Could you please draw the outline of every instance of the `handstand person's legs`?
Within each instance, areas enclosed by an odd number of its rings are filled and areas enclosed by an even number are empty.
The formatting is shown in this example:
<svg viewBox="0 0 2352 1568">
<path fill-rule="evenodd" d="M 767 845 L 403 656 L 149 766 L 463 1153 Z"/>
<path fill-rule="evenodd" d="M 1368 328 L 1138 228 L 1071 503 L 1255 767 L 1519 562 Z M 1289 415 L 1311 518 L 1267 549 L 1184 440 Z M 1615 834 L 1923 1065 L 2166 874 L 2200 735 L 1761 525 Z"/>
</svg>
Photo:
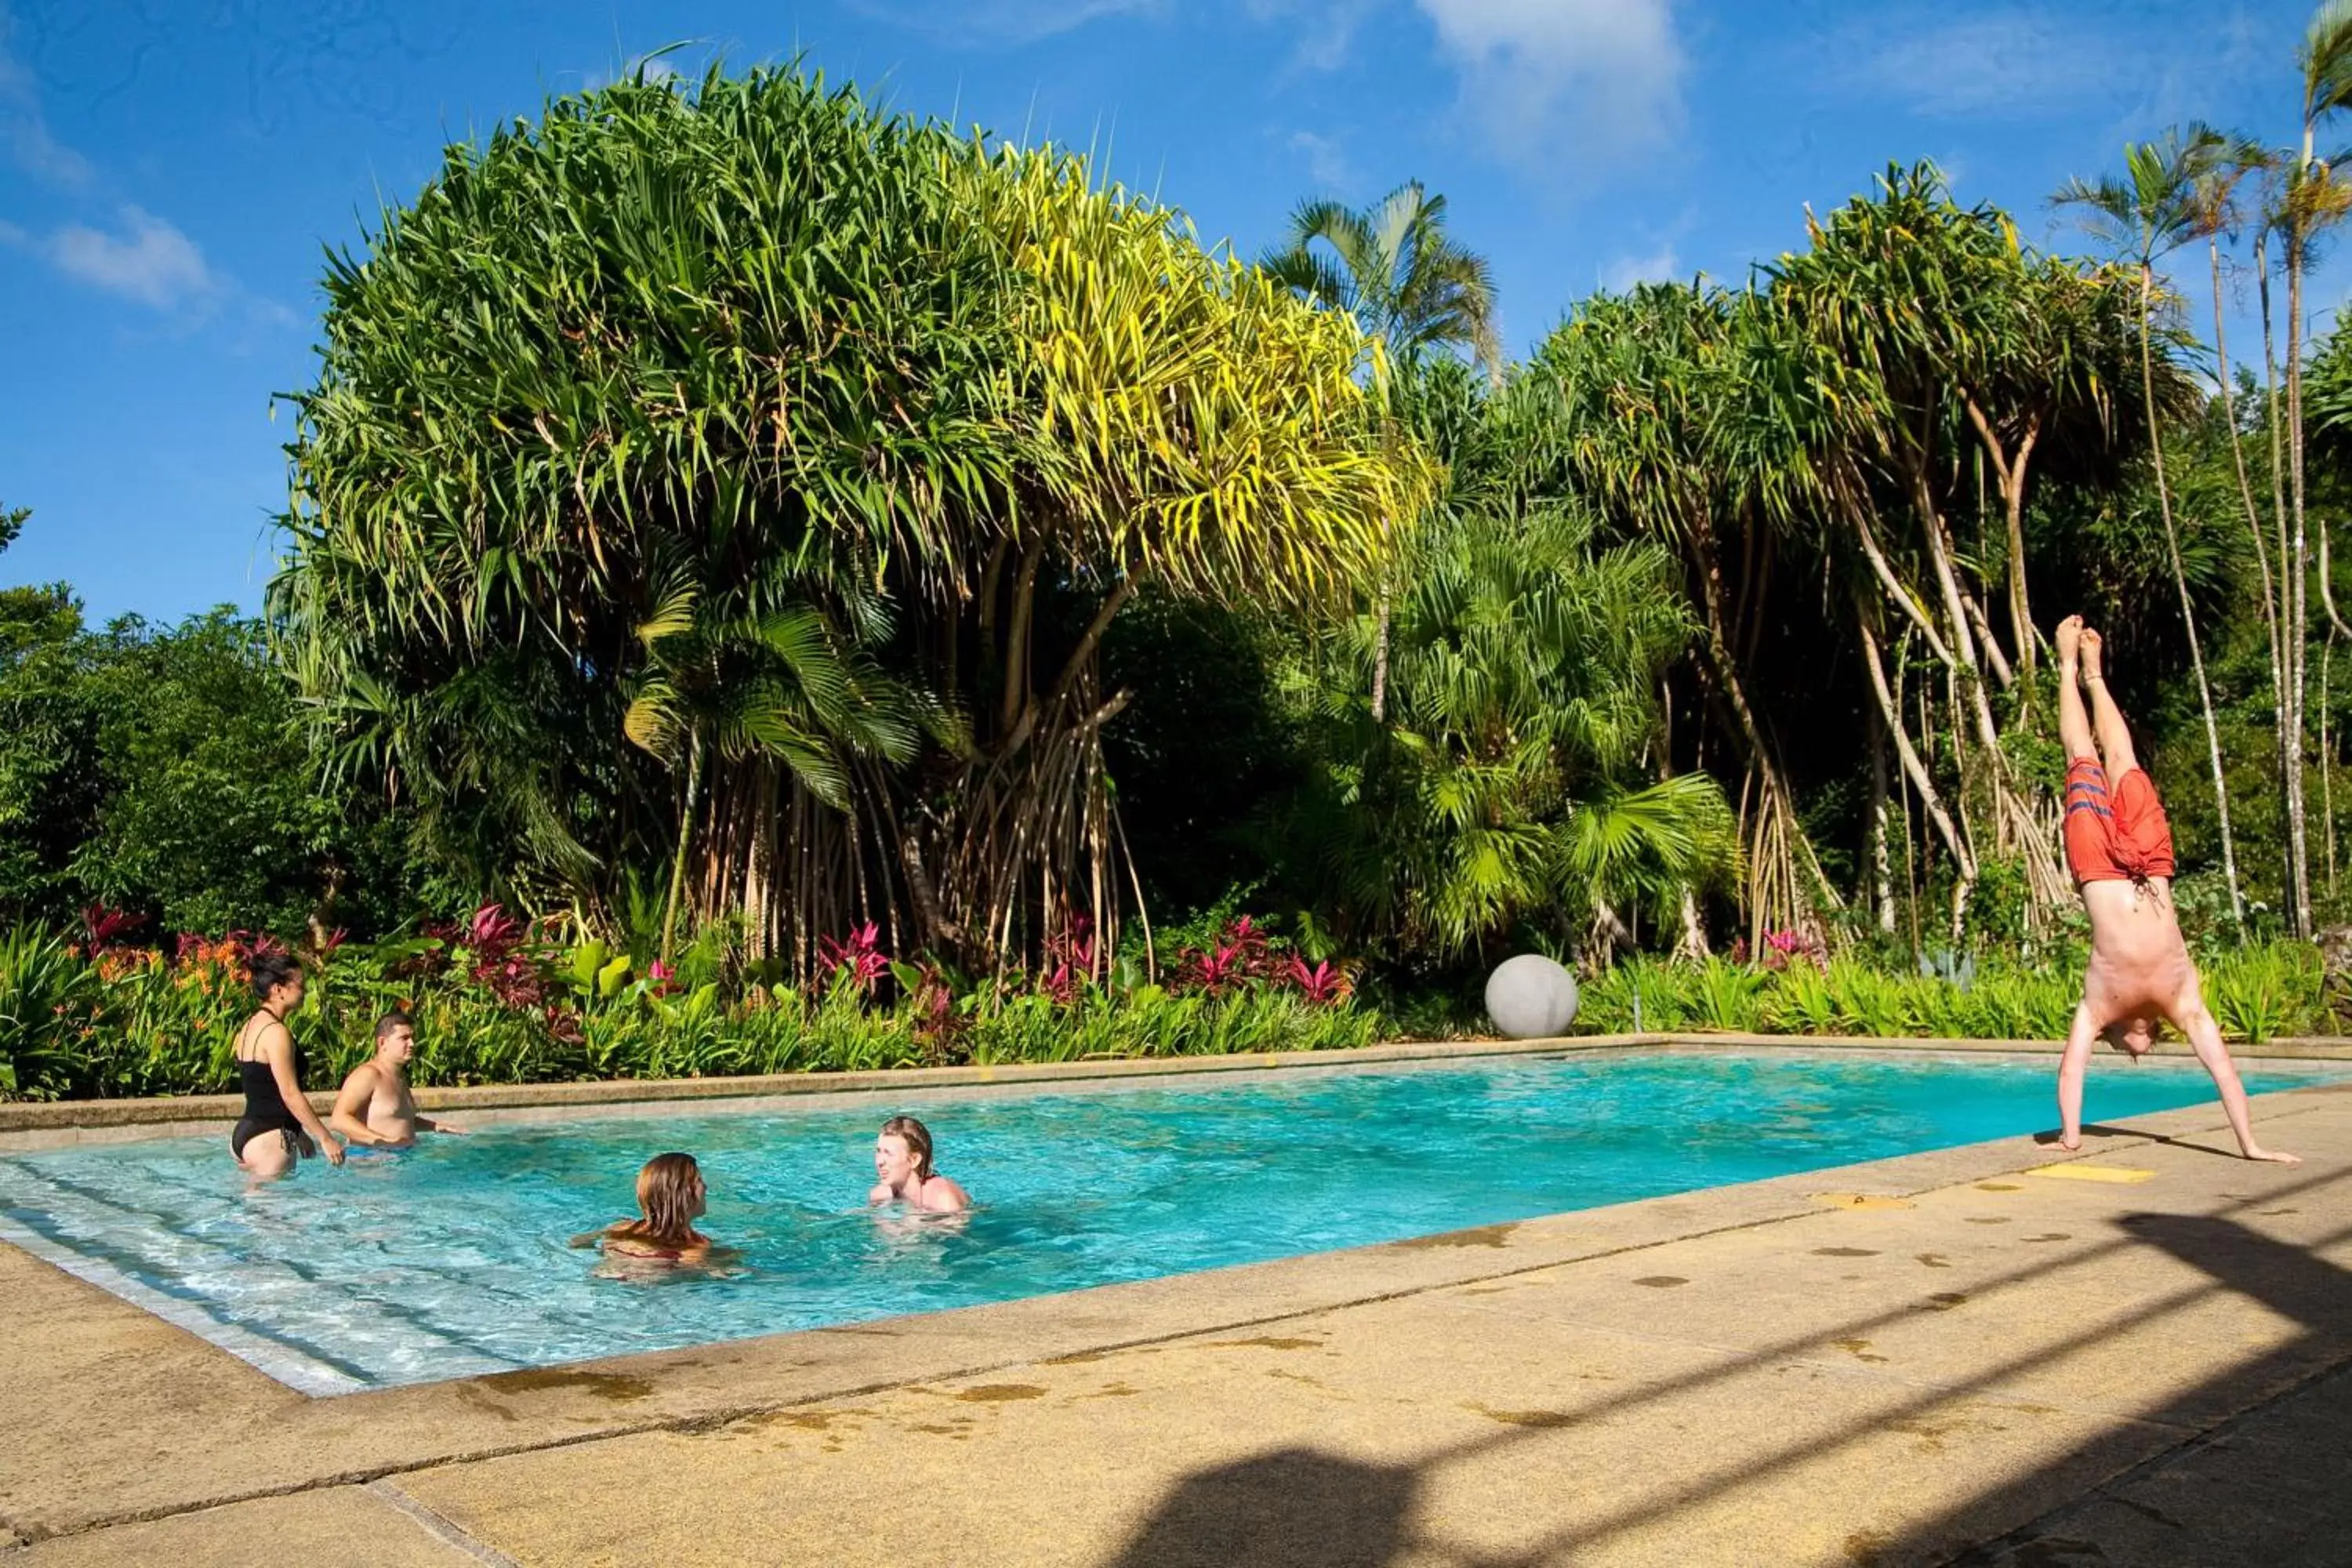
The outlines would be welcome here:
<svg viewBox="0 0 2352 1568">
<path fill-rule="evenodd" d="M 2079 686 L 2077 672 L 2082 624 L 2080 616 L 2070 616 L 2059 624 L 2054 634 L 2058 660 L 2058 717 L 2060 735 L 2070 765 L 2076 759 L 2095 758 L 2093 731 Z"/>
<path fill-rule="evenodd" d="M 2103 641 L 2097 632 L 2084 630 L 2080 640 L 2084 685 L 2088 689 L 2093 723 L 2111 787 L 2138 766 L 2128 726 L 2104 682 Z"/>
</svg>

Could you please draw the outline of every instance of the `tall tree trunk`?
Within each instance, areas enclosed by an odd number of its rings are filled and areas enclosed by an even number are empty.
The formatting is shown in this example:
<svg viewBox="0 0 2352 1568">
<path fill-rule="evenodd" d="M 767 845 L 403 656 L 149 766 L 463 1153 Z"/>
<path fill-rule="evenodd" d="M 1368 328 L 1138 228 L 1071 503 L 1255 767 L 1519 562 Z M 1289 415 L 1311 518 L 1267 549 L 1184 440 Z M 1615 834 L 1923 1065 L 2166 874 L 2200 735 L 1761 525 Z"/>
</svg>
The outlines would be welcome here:
<svg viewBox="0 0 2352 1568">
<path fill-rule="evenodd" d="M 698 732 L 689 732 L 689 770 L 680 816 L 661 933 L 660 956 L 666 968 L 672 964 L 676 923 L 684 889 L 687 862 L 690 849 L 693 827 L 699 799 L 704 761 L 703 747 Z"/>
<path fill-rule="evenodd" d="M 2254 244 L 2263 340 L 2265 394 L 2273 510 L 2280 575 L 2277 621 L 2280 647 L 2280 684 L 2275 725 L 2283 812 L 2288 829 L 2283 843 L 2283 887 L 2291 927 L 2294 923 L 2295 889 L 2307 881 L 2307 862 L 2298 827 L 2303 781 L 2297 700 L 2301 686 L 2300 622 L 2294 615 L 2294 568 L 2286 494 L 2285 413 L 2281 395 L 2267 254 L 2268 231 L 2258 231 Z"/>
<path fill-rule="evenodd" d="M 1739 738 L 1763 786 L 1753 844 L 1761 847 L 1761 853 L 1751 853 L 1750 889 L 1758 886 L 1759 861 L 1771 856 L 1785 857 L 1792 872 L 1801 858 L 1823 908 L 1835 909 L 1842 901 L 1826 877 L 1794 812 L 1793 797 L 1749 705 L 1727 637 L 1720 568 L 1711 531 L 1703 526 L 1692 530 L 1691 540 L 1700 580 L 1706 649 L 1716 688 L 1733 714 Z M 1750 946 L 1759 941 L 1766 921 L 1784 911 L 1761 908 L 1761 900 L 1749 898 Z M 1786 877 L 1792 905 L 1786 912 L 1795 924 L 1793 877 Z M 1770 867 L 1759 868 L 1768 884 L 1772 879 Z"/>
<path fill-rule="evenodd" d="M 2292 723 L 2289 729 L 2293 754 L 2286 792 L 2290 847 L 2294 858 L 2292 892 L 2294 935 L 2308 940 L 2313 932 L 2304 768 L 2304 736 L 2307 650 L 2309 561 L 2305 527 L 2305 478 L 2302 398 L 2302 290 L 2306 261 L 2306 239 L 2298 216 L 2287 237 L 2288 312 L 2285 375 L 2292 540 L 2287 560 Z"/>
<path fill-rule="evenodd" d="M 2274 711 L 2284 697 L 2284 687 L 2277 605 L 2270 553 L 2263 534 L 2259 510 L 2251 487 L 2238 422 L 2226 337 L 2221 262 L 2217 237 L 2210 238 L 2219 387 L 2231 446 L 2234 471 L 2259 569 Z"/>
<path fill-rule="evenodd" d="M 2169 496 L 2160 429 L 2161 419 L 2154 391 L 2150 337 L 2153 283 L 2153 265 L 2144 260 L 2141 265 L 2140 335 L 2144 399 L 2149 424 L 2150 451 L 2157 481 L 2168 559 L 2183 616 L 2209 746 L 2209 758 L 2217 808 L 2226 881 L 2235 923 L 2242 939 L 2245 931 L 2244 910 L 2234 855 L 2234 841 L 2218 728 L 2191 597 L 2187 584 Z"/>
<path fill-rule="evenodd" d="M 1893 889 L 1888 838 L 1890 823 L 1888 762 L 1885 721 L 1874 709 L 1870 725 L 1871 772 L 1868 818 L 1869 854 L 1872 876 L 1872 900 L 1878 930 L 1891 938 L 1896 931 L 1897 912 Z"/>
<path fill-rule="evenodd" d="M 1903 723 L 1898 706 L 1886 679 L 1879 644 L 1864 610 L 1857 605 L 1857 626 L 1864 655 L 1864 665 L 1879 710 L 1904 772 L 1939 837 L 1953 858 L 1962 881 L 1972 883 L 1977 874 L 1975 855 L 1944 803 L 1925 763 Z"/>
<path fill-rule="evenodd" d="M 1389 593 L 1384 584 L 1380 594 L 1377 609 L 1374 667 L 1370 700 L 1371 718 L 1376 725 L 1384 721 L 1389 671 L 1391 605 Z"/>
<path fill-rule="evenodd" d="M 1972 396 L 1964 396 L 1964 407 L 1993 467 L 2003 506 L 2009 563 L 2007 595 L 2012 640 L 2017 651 L 2017 667 L 2029 678 L 2024 695 L 2030 703 L 2032 690 L 2031 678 L 2038 665 L 2038 651 L 2031 611 L 2021 519 L 2031 458 L 2042 430 L 2039 416 L 2030 416 L 2019 436 L 2015 454 L 2009 453 L 1991 423 Z"/>
</svg>

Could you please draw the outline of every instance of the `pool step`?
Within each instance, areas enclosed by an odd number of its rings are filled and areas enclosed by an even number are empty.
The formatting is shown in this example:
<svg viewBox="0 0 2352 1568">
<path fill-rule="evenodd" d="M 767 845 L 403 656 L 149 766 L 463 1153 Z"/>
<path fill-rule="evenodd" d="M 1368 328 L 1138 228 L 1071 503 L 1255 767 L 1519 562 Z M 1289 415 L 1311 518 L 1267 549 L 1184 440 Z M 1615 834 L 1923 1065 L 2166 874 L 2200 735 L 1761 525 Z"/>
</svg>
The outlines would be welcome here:
<svg viewBox="0 0 2352 1568">
<path fill-rule="evenodd" d="M 249 1353 L 243 1336 L 258 1336 L 362 1387 L 377 1380 L 367 1369 L 393 1354 L 447 1367 L 446 1376 L 511 1369 L 520 1363 L 442 1332 L 396 1303 L 384 1302 L 329 1275 L 316 1275 L 281 1261 L 250 1258 L 226 1246 L 158 1225 L 157 1217 L 39 1172 L 15 1159 L 0 1159 L 0 1196 L 11 1219 L 59 1251 L 100 1266 L 83 1277 L 113 1289 L 112 1275 L 198 1311 L 199 1319 L 172 1318 L 201 1334 L 207 1321 L 236 1331 L 236 1343 L 226 1336 L 206 1335 L 277 1375 L 281 1370 Z"/>
</svg>

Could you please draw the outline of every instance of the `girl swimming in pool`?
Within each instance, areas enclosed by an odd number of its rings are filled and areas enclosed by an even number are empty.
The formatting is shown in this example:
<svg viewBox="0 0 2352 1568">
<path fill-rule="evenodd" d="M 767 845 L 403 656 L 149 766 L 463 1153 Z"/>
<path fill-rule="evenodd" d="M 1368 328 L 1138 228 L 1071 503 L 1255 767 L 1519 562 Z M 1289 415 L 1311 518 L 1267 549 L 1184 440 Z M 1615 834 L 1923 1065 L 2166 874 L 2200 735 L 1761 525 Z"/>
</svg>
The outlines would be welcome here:
<svg viewBox="0 0 2352 1568">
<path fill-rule="evenodd" d="M 620 1222 L 572 1238 L 572 1247 L 600 1247 L 607 1257 L 642 1262 L 694 1265 L 712 1260 L 713 1241 L 694 1229 L 692 1222 L 706 1212 L 707 1189 L 694 1157 L 682 1152 L 664 1152 L 646 1163 L 638 1174 L 635 1192 L 642 1217 Z"/>
<path fill-rule="evenodd" d="M 936 1173 L 933 1167 L 933 1141 L 927 1128 L 917 1118 L 896 1115 L 884 1123 L 876 1141 L 873 1157 L 878 1182 L 869 1193 L 869 1205 L 902 1201 L 918 1210 L 944 1213 L 961 1212 L 971 1207 L 971 1195 L 955 1182 Z"/>
</svg>

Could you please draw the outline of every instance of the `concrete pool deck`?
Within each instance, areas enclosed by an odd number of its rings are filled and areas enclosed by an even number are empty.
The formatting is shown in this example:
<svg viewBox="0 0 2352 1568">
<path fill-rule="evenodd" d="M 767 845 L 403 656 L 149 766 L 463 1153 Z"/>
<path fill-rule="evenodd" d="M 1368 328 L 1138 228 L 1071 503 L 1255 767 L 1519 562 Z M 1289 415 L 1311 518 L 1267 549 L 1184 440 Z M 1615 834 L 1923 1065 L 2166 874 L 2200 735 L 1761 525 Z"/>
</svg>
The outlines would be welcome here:
<svg viewBox="0 0 2352 1568">
<path fill-rule="evenodd" d="M 0 1544 L 19 1563 L 770 1563 L 1456 1565 L 1565 1563 L 2286 1563 L 2352 1557 L 2352 1489 L 2342 1485 L 2352 1424 L 2352 1083 L 2261 1096 L 2265 1137 L 2306 1157 L 2299 1169 L 2238 1162 L 2214 1106 L 2164 1113 L 2093 1134 L 2079 1159 L 2017 1139 L 1376 1247 L 914 1318 L 319 1400 L 17 1249 L 0 1246 L 0 1289 L 13 1329 L 0 1347 Z"/>
</svg>

